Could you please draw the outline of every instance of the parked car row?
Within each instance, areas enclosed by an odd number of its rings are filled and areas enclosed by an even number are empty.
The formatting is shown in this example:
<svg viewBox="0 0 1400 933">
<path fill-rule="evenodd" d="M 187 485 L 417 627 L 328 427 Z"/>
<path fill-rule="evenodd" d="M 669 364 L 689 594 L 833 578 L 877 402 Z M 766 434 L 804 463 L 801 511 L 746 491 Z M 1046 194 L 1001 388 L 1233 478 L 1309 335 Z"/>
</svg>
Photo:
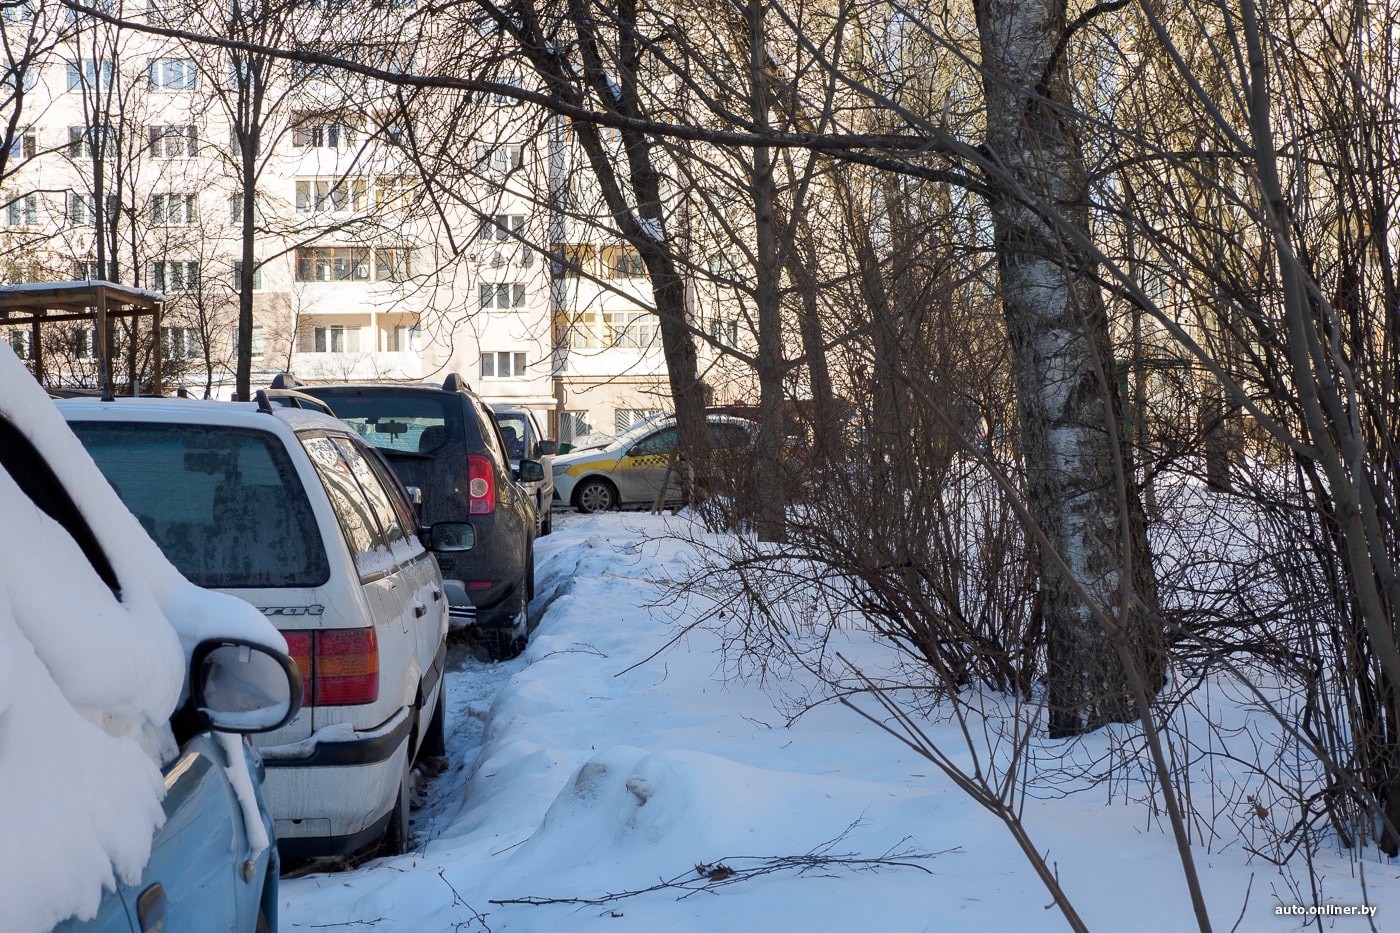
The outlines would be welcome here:
<svg viewBox="0 0 1400 933">
<path fill-rule="evenodd" d="M 422 518 L 435 529 L 430 543 L 444 577 L 453 624 L 476 626 L 481 642 L 495 658 L 518 655 L 528 635 L 528 606 L 534 591 L 533 541 L 538 530 L 549 531 L 547 489 L 553 476 L 538 458 L 552 455 L 554 446 L 539 437 L 516 433 L 516 426 L 534 426 L 513 414 L 499 417 L 455 374 L 449 374 L 442 385 L 362 384 L 294 386 L 286 379 L 274 380 L 273 389 L 288 387 L 319 400 L 384 456 L 420 500 Z"/>
<path fill-rule="evenodd" d="M 375 845 L 382 854 L 408 849 L 411 767 L 419 757 L 444 753 L 446 636 L 452 624 L 475 624 L 497 658 L 519 652 L 528 634 L 535 535 L 550 531 L 553 447 L 526 409 L 494 413 L 454 374 L 440 386 L 296 386 L 284 379 L 248 405 L 174 399 L 62 400 L 55 405 L 111 487 L 80 501 L 87 508 L 129 510 L 130 531 L 164 567 L 217 598 L 236 597 L 262 641 L 219 632 L 200 619 L 188 619 L 187 685 L 178 710 L 166 711 L 181 753 L 152 763 L 167 770 L 166 821 L 139 883 L 128 877 L 103 897 L 95 919 L 82 904 L 63 930 L 153 930 L 164 915 L 172 928 L 274 930 L 278 858 L 336 855 Z M 44 463 L 44 454 L 0 412 L 0 464 L 15 482 L 0 486 L 6 512 L 15 510 L 13 485 L 82 548 L 93 574 L 117 600 L 134 591 L 103 562 L 109 544 L 93 533 Z M 206 897 L 230 911 L 185 921 Z M 219 743 L 211 730 L 251 735 L 251 742 Z M 4 365 L 29 378 L 12 353 Z M 237 871 L 228 871 L 230 854 L 241 854 Z M 191 769 L 192 755 L 210 764 Z"/>
</svg>

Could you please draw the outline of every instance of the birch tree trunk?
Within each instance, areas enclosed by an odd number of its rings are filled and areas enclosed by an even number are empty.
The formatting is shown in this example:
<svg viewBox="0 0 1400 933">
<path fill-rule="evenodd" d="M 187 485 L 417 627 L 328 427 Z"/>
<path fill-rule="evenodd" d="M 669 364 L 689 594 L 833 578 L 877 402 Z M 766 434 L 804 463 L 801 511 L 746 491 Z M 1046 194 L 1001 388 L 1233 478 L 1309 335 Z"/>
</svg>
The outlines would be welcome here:
<svg viewBox="0 0 1400 933">
<path fill-rule="evenodd" d="M 1069 85 L 1060 43 L 1066 27 L 1065 0 L 977 0 L 976 13 L 983 58 L 988 148 L 997 169 L 989 173 L 1002 301 L 1010 342 L 1030 514 L 1040 531 L 1042 605 L 1047 636 L 1047 699 L 1050 735 L 1061 738 L 1137 717 L 1130 677 L 1140 676 L 1149 694 L 1160 686 L 1162 666 L 1157 628 L 1155 579 L 1122 423 L 1103 299 L 1087 252 L 1059 233 L 1059 222 L 1085 232 L 1089 227 L 1084 156 L 1068 109 Z"/>
</svg>

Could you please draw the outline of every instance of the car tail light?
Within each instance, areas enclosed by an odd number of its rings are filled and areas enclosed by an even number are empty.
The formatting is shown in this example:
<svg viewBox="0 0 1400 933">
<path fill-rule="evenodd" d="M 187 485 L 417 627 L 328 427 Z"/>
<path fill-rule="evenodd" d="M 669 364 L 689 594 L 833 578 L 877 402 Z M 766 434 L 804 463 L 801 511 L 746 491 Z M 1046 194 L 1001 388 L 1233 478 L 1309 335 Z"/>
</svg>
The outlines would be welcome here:
<svg viewBox="0 0 1400 933">
<path fill-rule="evenodd" d="M 469 495 L 470 499 L 469 514 L 488 514 L 494 511 L 494 475 L 490 461 L 486 457 L 472 454 L 469 458 Z"/>
<path fill-rule="evenodd" d="M 314 702 L 312 698 L 313 691 L 312 662 L 313 651 L 312 642 L 312 631 L 287 631 L 283 633 L 287 644 L 288 656 L 298 665 L 303 685 L 302 705 L 310 705 Z"/>
<path fill-rule="evenodd" d="M 378 695 L 378 663 L 377 640 L 374 628 L 283 631 L 288 644 L 289 654 L 298 665 L 303 676 L 305 706 L 334 706 L 374 703 Z"/>
<path fill-rule="evenodd" d="M 373 627 L 360 629 L 327 630 L 317 631 L 316 676 L 316 704 L 321 705 L 352 705 L 375 702 L 378 691 L 378 664 L 377 641 Z"/>
</svg>

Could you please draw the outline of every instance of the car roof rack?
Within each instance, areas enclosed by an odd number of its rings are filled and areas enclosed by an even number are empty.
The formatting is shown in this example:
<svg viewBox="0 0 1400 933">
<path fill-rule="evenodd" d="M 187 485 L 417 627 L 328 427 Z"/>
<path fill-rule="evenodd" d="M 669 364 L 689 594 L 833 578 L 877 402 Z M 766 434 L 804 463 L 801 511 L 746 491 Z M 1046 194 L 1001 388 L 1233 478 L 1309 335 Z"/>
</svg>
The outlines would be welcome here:
<svg viewBox="0 0 1400 933">
<path fill-rule="evenodd" d="M 260 412 L 272 414 L 280 407 L 284 408 L 288 407 L 312 410 L 334 417 L 334 412 L 324 401 L 307 394 L 288 388 L 279 388 L 275 386 L 268 389 L 260 389 L 255 392 L 255 398 Z"/>
<path fill-rule="evenodd" d="M 442 387 L 445 391 L 454 392 L 470 392 L 470 386 L 458 373 L 454 372 L 448 374 L 444 379 Z"/>
</svg>

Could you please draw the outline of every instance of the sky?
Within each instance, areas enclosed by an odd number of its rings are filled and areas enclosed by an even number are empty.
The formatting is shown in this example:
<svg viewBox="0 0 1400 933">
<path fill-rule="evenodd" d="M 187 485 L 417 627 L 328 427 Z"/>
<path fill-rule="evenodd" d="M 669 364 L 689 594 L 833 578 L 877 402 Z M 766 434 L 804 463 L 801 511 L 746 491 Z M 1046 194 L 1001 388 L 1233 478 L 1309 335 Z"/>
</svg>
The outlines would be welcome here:
<svg viewBox="0 0 1400 933">
<path fill-rule="evenodd" d="M 724 586 L 700 587 L 685 600 L 671 600 L 669 584 L 695 574 L 700 555 L 689 538 L 722 549 L 724 537 L 705 535 L 686 517 L 617 512 L 590 516 L 556 512 L 555 533 L 537 541 L 537 629 L 521 658 L 494 666 L 455 654 L 449 676 L 449 763 L 415 816 L 415 851 L 341 872 L 312 873 L 281 882 L 281 930 L 409 931 L 710 931 L 719 930 L 886 931 L 1070 929 L 1005 826 L 919 755 L 843 705 L 823 701 L 824 689 L 799 667 L 743 672 L 715 626 L 692 623 Z M 1089 930 L 1189 931 L 1195 924 L 1173 838 L 1146 802 L 1150 794 L 1132 767 L 1109 768 L 1118 737 L 1109 729 L 1068 747 L 1037 740 L 1023 823 Z M 1299 864 L 1281 869 L 1248 849 L 1266 850 L 1290 817 L 1245 770 L 1217 754 L 1193 770 L 1192 798 L 1201 812 L 1218 814 L 1216 838 L 1193 849 L 1215 930 L 1386 929 L 1400 913 L 1400 865 L 1371 850 L 1357 861 L 1332 842 L 1319 850 L 1316 892 Z M 1267 755 L 1267 729 L 1254 722 L 1249 696 L 1221 685 L 1211 688 L 1210 715 L 1241 724 L 1242 748 L 1215 751 Z M 916 716 L 934 743 L 961 763 L 969 760 L 962 732 L 935 706 Z M 884 648 L 860 631 L 844 630 L 831 647 L 861 664 L 885 664 Z M 1083 761 L 1088 777 L 1058 780 L 1050 764 Z"/>
</svg>

